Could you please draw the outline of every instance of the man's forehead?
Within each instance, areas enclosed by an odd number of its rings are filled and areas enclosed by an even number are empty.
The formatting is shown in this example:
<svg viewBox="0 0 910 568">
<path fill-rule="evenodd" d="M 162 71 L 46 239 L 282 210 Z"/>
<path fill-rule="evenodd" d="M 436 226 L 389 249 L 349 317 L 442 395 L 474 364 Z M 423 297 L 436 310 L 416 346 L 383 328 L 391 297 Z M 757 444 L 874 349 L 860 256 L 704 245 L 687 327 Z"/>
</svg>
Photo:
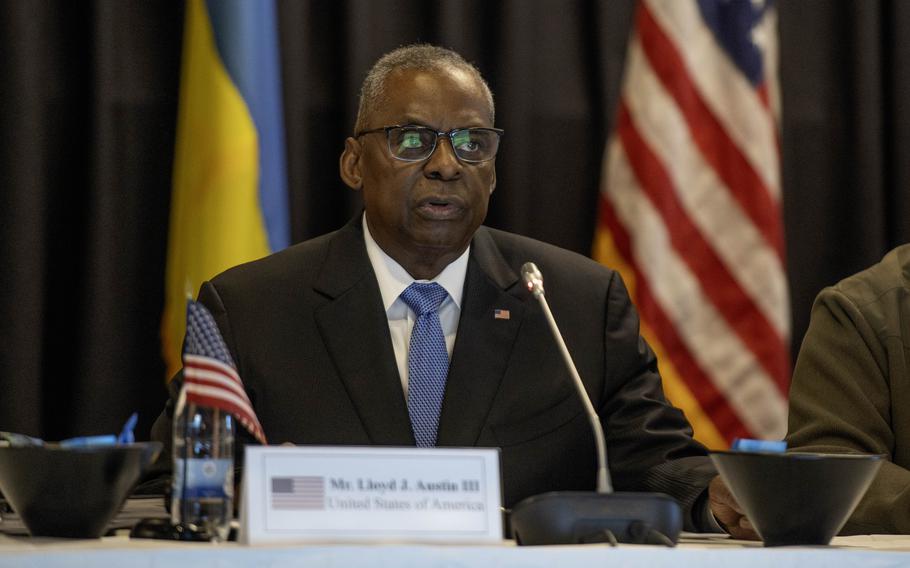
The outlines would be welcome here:
<svg viewBox="0 0 910 568">
<path fill-rule="evenodd" d="M 457 87 L 467 91 L 476 91 L 478 95 L 482 95 L 482 87 L 476 76 L 464 69 L 448 65 L 430 68 L 407 68 L 399 69 L 389 74 L 385 85 L 387 92 L 395 87 L 407 86 L 411 89 L 415 88 L 429 90 L 437 88 L 441 82 L 451 82 Z"/>
<path fill-rule="evenodd" d="M 481 84 L 477 77 L 469 72 L 458 68 L 438 69 L 403 69 L 388 77 L 382 104 L 376 110 L 374 118 L 399 123 L 414 122 L 441 128 L 442 124 L 434 124 L 439 120 L 454 120 L 460 123 L 454 126 L 483 126 L 489 121 L 490 109 Z"/>
</svg>

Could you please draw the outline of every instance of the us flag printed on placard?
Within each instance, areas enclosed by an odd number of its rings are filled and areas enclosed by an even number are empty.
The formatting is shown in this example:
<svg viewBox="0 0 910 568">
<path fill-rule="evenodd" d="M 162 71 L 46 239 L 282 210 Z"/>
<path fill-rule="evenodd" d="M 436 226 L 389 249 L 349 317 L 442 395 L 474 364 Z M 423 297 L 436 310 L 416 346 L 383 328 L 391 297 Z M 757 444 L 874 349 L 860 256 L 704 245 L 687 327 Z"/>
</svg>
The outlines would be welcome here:
<svg viewBox="0 0 910 568">
<path fill-rule="evenodd" d="M 293 476 L 289 477 L 271 477 L 271 505 L 273 509 L 306 510 L 325 510 L 325 482 L 323 476 Z"/>
</svg>

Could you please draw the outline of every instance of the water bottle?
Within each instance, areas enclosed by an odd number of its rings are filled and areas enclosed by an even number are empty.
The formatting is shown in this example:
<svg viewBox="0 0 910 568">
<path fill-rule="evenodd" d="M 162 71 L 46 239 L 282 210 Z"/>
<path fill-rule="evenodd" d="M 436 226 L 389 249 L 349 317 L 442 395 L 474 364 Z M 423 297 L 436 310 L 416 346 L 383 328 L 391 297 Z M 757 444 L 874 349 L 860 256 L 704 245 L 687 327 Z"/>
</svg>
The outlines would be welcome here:
<svg viewBox="0 0 910 568">
<path fill-rule="evenodd" d="M 234 484 L 234 418 L 223 410 L 206 407 L 192 403 L 186 403 L 182 412 L 176 414 L 173 424 L 173 475 L 171 505 L 171 517 L 174 524 L 180 526 L 184 532 L 200 539 L 222 541 L 227 539 L 233 514 Z"/>
</svg>

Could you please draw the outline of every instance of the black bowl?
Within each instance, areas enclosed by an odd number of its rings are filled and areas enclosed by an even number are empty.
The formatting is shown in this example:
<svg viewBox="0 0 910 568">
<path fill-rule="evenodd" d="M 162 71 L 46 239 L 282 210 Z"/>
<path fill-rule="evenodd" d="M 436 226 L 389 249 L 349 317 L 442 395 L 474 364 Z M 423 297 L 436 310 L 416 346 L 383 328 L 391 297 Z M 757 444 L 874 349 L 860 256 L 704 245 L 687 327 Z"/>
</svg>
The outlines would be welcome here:
<svg viewBox="0 0 910 568">
<path fill-rule="evenodd" d="M 162 449 L 159 441 L 126 445 L 79 448 L 41 447 L 0 447 L 0 490 L 32 535 L 81 538 L 97 538 L 103 535 L 106 526 L 116 513 L 142 474 Z"/>
<path fill-rule="evenodd" d="M 718 452 L 712 452 L 710 456 L 724 481 L 746 513 L 766 546 L 799 545 L 827 545 L 844 524 L 866 491 L 882 463 L 882 456 L 858 454 Z"/>
</svg>

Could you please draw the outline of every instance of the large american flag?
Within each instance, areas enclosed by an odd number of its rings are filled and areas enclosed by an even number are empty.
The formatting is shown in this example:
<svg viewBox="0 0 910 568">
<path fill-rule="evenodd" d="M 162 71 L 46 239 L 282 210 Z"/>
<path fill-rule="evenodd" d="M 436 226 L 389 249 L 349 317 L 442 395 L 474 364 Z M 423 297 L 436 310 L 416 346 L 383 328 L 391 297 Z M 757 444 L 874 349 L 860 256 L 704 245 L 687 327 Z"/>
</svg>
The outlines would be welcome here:
<svg viewBox="0 0 910 568">
<path fill-rule="evenodd" d="M 600 262 L 620 269 L 641 315 L 643 333 L 657 353 L 668 397 L 688 415 L 698 438 L 712 447 L 725 447 L 733 437 L 781 438 L 786 430 L 786 397 L 790 368 L 788 349 L 790 330 L 789 299 L 784 265 L 776 77 L 776 11 L 758 0 L 641 0 L 637 7 L 614 130 L 607 145 L 602 179 L 600 217 L 594 255 Z"/>
<path fill-rule="evenodd" d="M 187 300 L 186 335 L 183 354 L 183 387 L 184 404 L 193 403 L 203 406 L 220 409 L 231 414 L 262 444 L 267 444 L 267 440 L 237 372 L 236 367 L 214 319 L 205 306 L 193 300 Z"/>
</svg>

